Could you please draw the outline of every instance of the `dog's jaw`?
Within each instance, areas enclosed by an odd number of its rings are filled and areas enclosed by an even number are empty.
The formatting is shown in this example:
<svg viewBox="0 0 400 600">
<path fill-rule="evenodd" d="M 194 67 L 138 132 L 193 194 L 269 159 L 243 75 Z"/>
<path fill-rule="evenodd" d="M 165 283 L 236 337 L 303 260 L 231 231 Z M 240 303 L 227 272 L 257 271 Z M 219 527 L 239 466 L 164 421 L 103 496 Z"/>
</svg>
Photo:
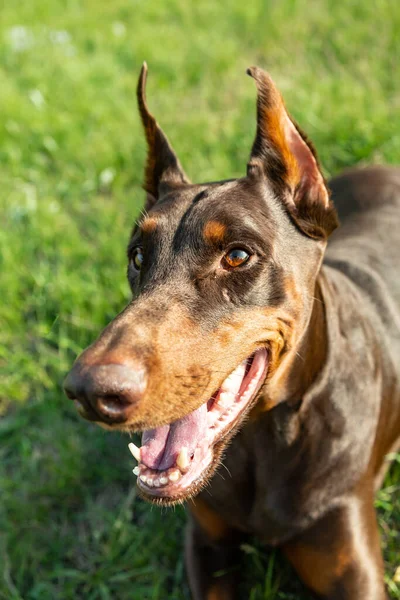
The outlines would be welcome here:
<svg viewBox="0 0 400 600">
<path fill-rule="evenodd" d="M 197 494 L 207 483 L 217 468 L 225 448 L 253 406 L 266 377 L 268 368 L 268 351 L 262 347 L 255 354 L 244 361 L 226 378 L 217 392 L 210 399 L 191 414 L 172 424 L 143 433 L 142 449 L 132 449 L 140 464 L 133 471 L 138 477 L 138 485 L 141 495 L 147 500 L 158 504 L 171 505 L 182 502 Z"/>
</svg>

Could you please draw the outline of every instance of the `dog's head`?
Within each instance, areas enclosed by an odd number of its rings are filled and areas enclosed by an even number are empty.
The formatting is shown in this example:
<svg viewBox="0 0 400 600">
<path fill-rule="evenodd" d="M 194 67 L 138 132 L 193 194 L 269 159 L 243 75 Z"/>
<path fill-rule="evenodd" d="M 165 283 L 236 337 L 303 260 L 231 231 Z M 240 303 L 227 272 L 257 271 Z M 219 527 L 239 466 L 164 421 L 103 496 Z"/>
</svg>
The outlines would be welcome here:
<svg viewBox="0 0 400 600">
<path fill-rule="evenodd" d="M 287 113 L 281 97 L 270 77 L 258 67 L 247 70 L 257 84 L 257 130 L 245 178 L 191 185 L 167 139 L 147 107 L 145 95 L 147 68 L 144 64 L 138 83 L 138 101 L 148 146 L 144 185 L 147 195 L 145 210 L 133 230 L 128 248 L 128 277 L 134 299 L 106 328 L 96 341 L 79 356 L 65 383 L 66 394 L 76 401 L 79 412 L 86 418 L 116 430 L 143 431 L 138 484 L 143 495 L 151 501 L 167 503 L 182 501 L 197 493 L 215 471 L 226 444 L 258 401 L 258 409 L 269 409 L 284 398 L 284 376 L 310 320 L 316 280 L 328 236 L 338 223 L 313 147 Z"/>
</svg>

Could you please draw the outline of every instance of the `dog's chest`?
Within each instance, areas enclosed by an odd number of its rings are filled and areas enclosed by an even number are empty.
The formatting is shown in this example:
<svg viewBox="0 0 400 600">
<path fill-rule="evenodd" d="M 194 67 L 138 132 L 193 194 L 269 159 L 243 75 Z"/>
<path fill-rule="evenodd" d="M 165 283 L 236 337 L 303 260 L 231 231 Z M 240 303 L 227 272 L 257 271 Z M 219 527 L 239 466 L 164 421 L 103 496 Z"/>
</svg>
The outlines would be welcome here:
<svg viewBox="0 0 400 600">
<path fill-rule="evenodd" d="M 325 410 L 324 414 L 319 410 L 310 411 L 305 418 L 297 414 L 296 410 L 282 404 L 253 424 L 248 423 L 235 438 L 226 453 L 223 463 L 214 476 L 209 487 L 202 494 L 202 498 L 232 527 L 257 536 L 266 543 L 272 545 L 281 544 L 300 530 L 307 527 L 335 505 L 343 494 L 354 485 L 356 479 L 366 466 L 373 439 L 368 430 L 365 437 L 355 437 L 350 435 L 354 428 L 351 419 L 340 419 Z M 347 440 L 352 438 L 353 442 L 350 447 Z M 336 428 L 332 429 L 336 417 Z"/>
<path fill-rule="evenodd" d="M 259 537 L 268 544 L 278 544 L 291 535 L 308 516 L 308 505 L 299 506 L 294 500 L 298 488 L 302 483 L 293 480 L 293 470 L 287 467 L 295 462 L 296 448 L 285 443 L 285 437 L 293 435 L 297 425 L 294 419 L 285 424 L 289 427 L 284 431 L 272 431 L 268 426 L 260 431 L 248 426 L 238 434 L 226 452 L 223 462 L 214 476 L 209 487 L 202 493 L 202 499 L 206 502 L 232 527 Z M 265 444 L 269 436 L 274 437 Z M 314 501 L 310 496 L 310 506 Z M 259 436 L 266 439 L 258 440 Z"/>
</svg>

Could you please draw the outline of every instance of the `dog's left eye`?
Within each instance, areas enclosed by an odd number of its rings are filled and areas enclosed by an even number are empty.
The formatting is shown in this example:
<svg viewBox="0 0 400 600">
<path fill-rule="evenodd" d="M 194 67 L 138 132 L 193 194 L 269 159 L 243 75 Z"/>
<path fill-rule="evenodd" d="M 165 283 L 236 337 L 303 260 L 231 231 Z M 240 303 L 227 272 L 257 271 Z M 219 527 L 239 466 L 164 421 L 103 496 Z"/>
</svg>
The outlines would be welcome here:
<svg viewBox="0 0 400 600">
<path fill-rule="evenodd" d="M 141 247 L 136 247 L 138 248 L 135 248 L 132 254 L 131 260 L 131 264 L 136 271 L 140 271 L 143 261 L 143 253 Z"/>
<path fill-rule="evenodd" d="M 230 269 L 238 267 L 242 265 L 248 261 L 250 257 L 249 252 L 242 248 L 233 248 L 223 257 L 222 262 L 223 267 Z"/>
</svg>

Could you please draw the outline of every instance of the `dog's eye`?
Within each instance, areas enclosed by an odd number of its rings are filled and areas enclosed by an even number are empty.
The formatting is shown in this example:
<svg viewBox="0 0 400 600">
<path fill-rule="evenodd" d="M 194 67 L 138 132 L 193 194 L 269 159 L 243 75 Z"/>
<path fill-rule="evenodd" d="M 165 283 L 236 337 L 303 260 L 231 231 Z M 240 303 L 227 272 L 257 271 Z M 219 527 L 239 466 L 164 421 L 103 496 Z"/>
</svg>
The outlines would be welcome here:
<svg viewBox="0 0 400 600">
<path fill-rule="evenodd" d="M 241 266 L 249 260 L 250 256 L 249 252 L 242 248 L 233 248 L 223 257 L 222 262 L 223 267 L 229 269 L 235 268 Z"/>
<path fill-rule="evenodd" d="M 136 271 L 140 271 L 143 261 L 143 253 L 141 247 L 136 247 L 132 253 L 131 262 L 132 265 Z"/>
</svg>

